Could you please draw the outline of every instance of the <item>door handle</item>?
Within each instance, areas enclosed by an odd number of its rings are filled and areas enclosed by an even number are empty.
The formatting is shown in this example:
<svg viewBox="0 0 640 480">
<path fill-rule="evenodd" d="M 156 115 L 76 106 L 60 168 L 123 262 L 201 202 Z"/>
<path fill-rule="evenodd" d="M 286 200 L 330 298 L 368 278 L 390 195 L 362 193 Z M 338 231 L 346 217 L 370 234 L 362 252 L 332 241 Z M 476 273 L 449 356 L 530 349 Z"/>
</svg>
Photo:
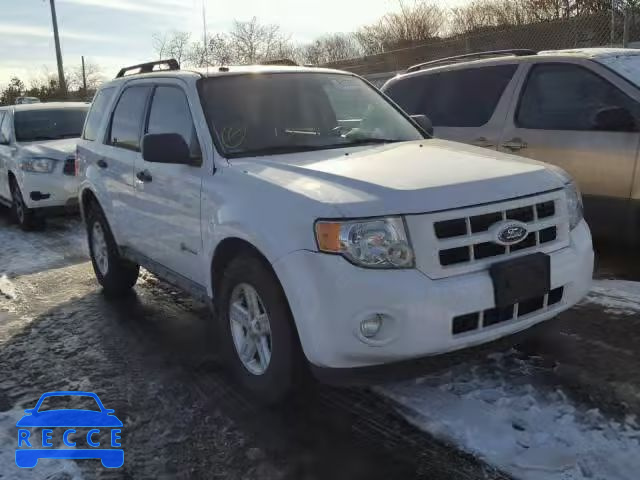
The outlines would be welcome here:
<svg viewBox="0 0 640 480">
<path fill-rule="evenodd" d="M 483 137 L 479 137 L 472 141 L 472 145 L 484 148 L 491 148 L 495 147 L 495 144 L 488 140 L 487 138 Z"/>
<path fill-rule="evenodd" d="M 104 169 L 108 167 L 108 165 L 106 161 L 102 158 L 98 160 L 97 159 L 96 165 L 101 168 Z"/>
<path fill-rule="evenodd" d="M 152 181 L 152 177 L 149 171 L 147 170 L 137 171 L 136 177 L 142 182 L 147 183 Z"/>
<path fill-rule="evenodd" d="M 513 152 L 523 149 L 527 148 L 527 143 L 522 140 L 523 139 L 518 138 L 514 138 L 510 140 L 503 143 L 502 142 L 502 147 L 509 150 Z"/>
</svg>

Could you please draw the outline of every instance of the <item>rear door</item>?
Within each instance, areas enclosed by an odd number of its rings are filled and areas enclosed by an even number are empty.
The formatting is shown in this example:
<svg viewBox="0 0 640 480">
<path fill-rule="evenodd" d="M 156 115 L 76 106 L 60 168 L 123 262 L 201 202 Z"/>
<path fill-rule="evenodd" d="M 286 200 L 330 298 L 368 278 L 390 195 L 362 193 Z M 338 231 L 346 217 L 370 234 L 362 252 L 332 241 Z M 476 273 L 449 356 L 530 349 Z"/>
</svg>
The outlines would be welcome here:
<svg viewBox="0 0 640 480">
<path fill-rule="evenodd" d="M 577 181 L 585 197 L 587 213 L 595 222 L 598 230 L 618 232 L 622 225 L 626 203 L 630 196 L 640 135 L 638 131 L 640 116 L 640 103 L 633 96 L 637 94 L 628 84 L 593 62 L 555 62 L 528 63 L 519 96 L 514 101 L 514 107 L 507 119 L 500 143 L 501 150 L 557 165 L 569 172 Z M 604 125 L 599 119 L 600 112 L 609 109 L 624 109 L 631 116 L 631 125 Z M 619 112 L 613 115 L 619 118 Z"/>
<path fill-rule="evenodd" d="M 200 222 L 200 198 L 202 179 L 205 174 L 199 140 L 191 112 L 197 106 L 198 98 L 190 99 L 180 80 L 157 80 L 152 94 L 144 133 L 154 134 L 173 133 L 180 134 L 189 146 L 194 165 L 153 163 L 147 162 L 140 155 L 135 158 L 135 203 L 131 211 L 131 222 L 136 225 L 134 245 L 138 252 L 178 274 L 200 285 L 205 285 L 204 276 L 210 266 L 204 261 Z"/>
<path fill-rule="evenodd" d="M 385 92 L 409 114 L 424 114 L 432 121 L 435 136 L 488 148 L 496 149 L 515 83 L 513 80 L 519 66 L 514 63 L 502 63 L 497 65 L 481 66 L 416 74 L 391 84 Z"/>
<path fill-rule="evenodd" d="M 134 184 L 134 163 L 140 158 L 141 139 L 144 125 L 145 113 L 152 89 L 152 85 L 148 83 L 134 83 L 125 86 L 115 104 L 106 133 L 105 143 L 99 153 L 96 164 L 102 171 L 103 185 L 107 196 L 111 201 L 112 218 L 109 219 L 114 225 L 118 241 L 121 245 L 130 245 L 134 238 L 138 233 L 138 227 L 133 221 L 132 209 L 135 201 Z"/>
</svg>

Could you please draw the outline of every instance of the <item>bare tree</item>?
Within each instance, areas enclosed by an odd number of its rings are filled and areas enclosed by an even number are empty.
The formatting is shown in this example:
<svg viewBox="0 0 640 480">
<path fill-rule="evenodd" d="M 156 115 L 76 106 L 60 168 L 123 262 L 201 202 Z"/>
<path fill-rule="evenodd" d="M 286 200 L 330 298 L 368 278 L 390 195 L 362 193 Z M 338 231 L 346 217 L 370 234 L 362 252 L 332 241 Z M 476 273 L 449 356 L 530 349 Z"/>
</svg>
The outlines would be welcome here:
<svg viewBox="0 0 640 480">
<path fill-rule="evenodd" d="M 337 34 L 328 35 L 319 38 L 301 48 L 301 54 L 303 62 L 315 65 L 325 64 L 359 56 L 362 52 L 357 40 L 352 34 L 335 33 Z"/>
<path fill-rule="evenodd" d="M 379 53 L 385 50 L 413 45 L 435 38 L 445 32 L 447 21 L 447 12 L 436 4 L 429 3 L 423 0 L 415 0 L 411 5 L 403 0 L 398 0 L 398 11 L 390 13 L 384 16 L 376 23 L 362 27 L 354 35 L 365 54 Z"/>
<path fill-rule="evenodd" d="M 99 65 L 88 60 L 85 60 L 85 72 L 87 92 L 95 91 L 104 81 L 105 77 Z M 70 90 L 76 90 L 82 93 L 84 86 L 83 79 L 82 64 L 75 66 L 67 74 L 67 79 Z"/>
<path fill-rule="evenodd" d="M 155 33 L 152 38 L 152 47 L 160 59 L 174 58 L 180 63 L 187 59 L 191 45 L 190 39 L 192 35 L 188 32 L 177 31 L 173 31 L 162 34 Z"/>
<path fill-rule="evenodd" d="M 229 34 L 231 40 L 235 51 L 237 61 L 243 64 L 251 64 L 258 63 L 262 60 L 273 58 L 283 50 L 283 44 L 288 43 L 288 38 L 285 38 L 280 31 L 279 26 L 270 24 L 264 25 L 259 23 L 256 17 L 252 17 L 251 21 L 234 21 L 232 30 Z"/>
</svg>

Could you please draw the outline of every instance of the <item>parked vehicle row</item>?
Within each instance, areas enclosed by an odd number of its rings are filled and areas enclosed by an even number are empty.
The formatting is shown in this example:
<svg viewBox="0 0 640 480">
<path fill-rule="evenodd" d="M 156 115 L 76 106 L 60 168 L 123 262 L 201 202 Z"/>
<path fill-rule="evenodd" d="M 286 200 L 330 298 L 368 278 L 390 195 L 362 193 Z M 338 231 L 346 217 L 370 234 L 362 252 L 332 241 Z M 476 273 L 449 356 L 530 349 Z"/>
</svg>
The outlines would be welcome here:
<svg viewBox="0 0 640 480">
<path fill-rule="evenodd" d="M 388 81 L 381 89 L 410 114 L 425 114 L 431 119 L 438 137 L 514 154 L 559 166 L 571 174 L 585 195 L 586 218 L 597 237 L 617 243 L 625 242 L 637 245 L 640 240 L 640 170 L 638 166 L 638 149 L 640 142 L 640 49 L 592 49 L 540 52 L 515 50 L 467 55 L 428 62 L 410 68 L 408 72 Z"/>
<path fill-rule="evenodd" d="M 225 353 L 235 377 L 261 400 L 274 401 L 287 394 L 309 367 L 320 378 L 356 376 L 386 365 L 478 345 L 529 328 L 576 304 L 590 288 L 594 254 L 577 186 L 564 170 L 502 153 L 429 137 L 423 117 L 411 118 L 384 95 L 355 75 L 329 69 L 274 66 L 224 68 L 185 72 L 174 61 L 144 64 L 124 69 L 97 92 L 76 151 L 82 181 L 79 194 L 95 274 L 107 295 L 124 295 L 136 284 L 140 266 L 212 304 Z"/>
</svg>

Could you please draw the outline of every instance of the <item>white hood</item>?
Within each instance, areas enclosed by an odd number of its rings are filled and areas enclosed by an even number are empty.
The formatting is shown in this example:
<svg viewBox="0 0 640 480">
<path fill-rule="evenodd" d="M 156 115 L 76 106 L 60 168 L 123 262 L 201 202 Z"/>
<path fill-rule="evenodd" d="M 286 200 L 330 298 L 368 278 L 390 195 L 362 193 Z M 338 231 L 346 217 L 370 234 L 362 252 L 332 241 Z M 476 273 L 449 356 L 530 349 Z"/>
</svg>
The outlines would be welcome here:
<svg viewBox="0 0 640 480">
<path fill-rule="evenodd" d="M 48 157 L 60 160 L 64 160 L 65 159 L 75 152 L 78 138 L 70 138 L 72 139 L 67 139 L 40 141 L 24 143 L 19 144 L 21 155 L 30 156 Z"/>
<path fill-rule="evenodd" d="M 343 149 L 232 160 L 233 164 L 239 166 L 247 173 L 296 193 L 335 207 L 346 217 L 371 216 L 387 214 L 424 213 L 492 202 L 543 192 L 563 187 L 564 179 L 542 163 L 463 144 L 435 139 L 352 149 Z"/>
</svg>

